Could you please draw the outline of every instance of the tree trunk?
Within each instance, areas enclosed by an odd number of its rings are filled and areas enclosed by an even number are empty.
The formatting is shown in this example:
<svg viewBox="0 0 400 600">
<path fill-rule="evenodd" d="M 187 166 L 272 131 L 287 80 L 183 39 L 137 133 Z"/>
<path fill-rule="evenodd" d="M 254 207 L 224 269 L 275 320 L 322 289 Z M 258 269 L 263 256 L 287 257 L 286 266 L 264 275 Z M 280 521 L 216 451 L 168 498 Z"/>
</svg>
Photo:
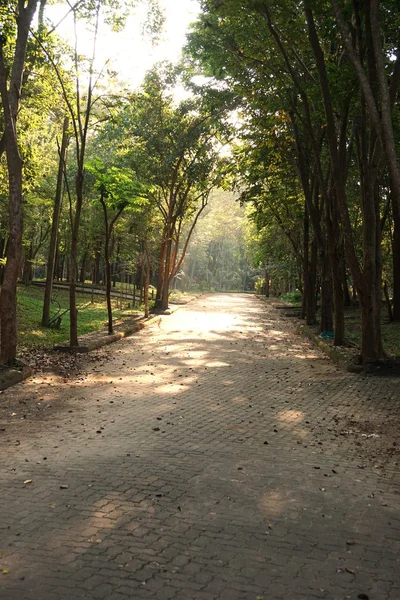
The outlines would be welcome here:
<svg viewBox="0 0 400 600">
<path fill-rule="evenodd" d="M 62 254 L 61 259 L 59 255 L 59 259 L 57 280 L 62 282 L 63 280 L 64 274 L 65 258 L 65 254 Z M 67 265 L 67 274 L 68 274 L 69 268 Z M 68 279 L 68 275 L 67 276 L 67 281 Z"/>
<path fill-rule="evenodd" d="M 76 178 L 76 201 L 75 214 L 72 231 L 71 240 L 71 249 L 70 272 L 69 276 L 70 286 L 69 300 L 70 308 L 70 346 L 73 348 L 78 346 L 78 313 L 76 303 L 77 264 L 78 252 L 78 239 L 81 213 L 83 202 L 83 170 L 79 169 Z"/>
<path fill-rule="evenodd" d="M 267 269 L 265 269 L 265 281 L 264 294 L 266 298 L 269 298 L 270 294 L 270 286 L 269 277 L 269 273 Z"/>
<path fill-rule="evenodd" d="M 162 310 L 162 298 L 164 283 L 165 265 L 167 246 L 167 239 L 166 226 L 164 230 L 163 240 L 161 245 L 160 262 L 159 260 L 158 278 L 156 292 L 155 308 L 158 310 Z"/>
<path fill-rule="evenodd" d="M 17 329 L 16 312 L 17 282 L 20 269 L 20 263 L 22 244 L 23 218 L 22 207 L 22 171 L 23 163 L 19 153 L 16 134 L 6 89 L 5 75 L 0 84 L 6 125 L 6 145 L 9 191 L 9 235 L 7 251 L 7 259 L 4 269 L 3 282 L 0 295 L 0 332 L 1 339 L 0 360 L 2 364 L 12 363 L 16 358 L 17 346 Z"/>
<path fill-rule="evenodd" d="M 105 250 L 105 262 L 106 284 L 106 297 L 108 317 L 108 333 L 110 336 L 113 332 L 113 319 L 112 315 L 111 292 L 111 285 L 112 281 L 111 274 L 111 266 L 108 255 L 108 251 Z M 106 256 L 107 253 L 107 258 Z"/>
<path fill-rule="evenodd" d="M 333 342 L 335 346 L 342 346 L 344 342 L 345 323 L 344 318 L 344 298 L 342 284 L 342 277 L 341 268 L 343 263 L 341 254 L 340 231 L 340 223 L 335 192 L 331 185 L 328 196 L 328 202 L 326 219 L 327 239 L 329 261 L 333 292 L 334 320 L 333 330 L 334 332 L 334 338 Z"/>
<path fill-rule="evenodd" d="M 163 283 L 163 288 L 161 302 L 161 310 L 168 310 L 169 290 L 170 280 L 171 262 L 172 242 L 171 238 L 167 240 L 167 246 L 166 250 L 165 263 Z"/>
<path fill-rule="evenodd" d="M 393 275 L 393 321 L 400 322 L 400 217 L 397 215 L 395 210 L 393 210 L 394 227 L 393 232 L 392 253 Z"/>
<path fill-rule="evenodd" d="M 326 128 L 333 180 L 343 229 L 347 259 L 360 300 L 362 321 L 361 332 L 361 356 L 363 361 L 378 358 L 384 356 L 380 335 L 380 320 L 381 304 L 380 283 L 379 279 L 381 270 L 380 259 L 380 234 L 379 205 L 373 192 L 379 162 L 379 151 L 370 133 L 370 160 L 365 170 L 366 151 L 363 146 L 361 150 L 362 169 L 360 173 L 361 185 L 365 188 L 362 194 L 363 224 L 363 268 L 361 269 L 358 261 L 350 218 L 346 195 L 344 162 L 338 147 L 335 117 L 323 52 L 319 42 L 312 12 L 307 3 L 305 9 L 309 38 L 315 57 L 319 75 L 319 81 L 324 104 L 327 125 Z M 363 122 L 361 129 L 366 126 Z M 362 105 L 365 100 L 361 99 Z"/>
<path fill-rule="evenodd" d="M 37 7 L 37 0 L 29 0 L 27 4 L 19 3 L 19 12 L 17 20 L 17 34 L 14 57 L 12 62 L 11 77 L 8 88 L 8 70 L 3 51 L 3 40 L 0 46 L 0 91 L 3 110 L 9 190 L 9 238 L 7 252 L 7 260 L 4 270 L 3 282 L 0 297 L 0 362 L 6 364 L 15 361 L 17 349 L 17 283 L 20 267 L 22 243 L 23 220 L 22 201 L 22 172 L 23 162 L 19 153 L 17 133 L 17 117 L 21 95 L 27 44 L 30 26 Z"/>
<path fill-rule="evenodd" d="M 342 259 L 342 267 L 341 271 L 342 277 L 342 282 L 344 301 L 344 306 L 346 307 L 350 307 L 352 303 L 352 301 L 348 284 L 347 277 L 346 263 L 344 251 L 343 247 L 341 251 Z"/>
<path fill-rule="evenodd" d="M 86 250 L 82 258 L 81 264 L 80 275 L 79 277 L 80 283 L 84 284 L 85 283 L 86 275 L 86 265 L 88 252 Z"/>
<path fill-rule="evenodd" d="M 23 217 L 22 212 L 22 161 L 19 155 L 17 147 L 7 152 L 7 159 L 9 175 L 9 224 L 10 228 L 7 252 L 7 261 L 4 270 L 4 277 L 0 297 L 1 342 L 0 363 L 5 364 L 11 363 L 16 359 L 17 347 L 17 324 L 16 305 L 17 283 L 20 266 L 20 261 L 22 242 Z"/>
<path fill-rule="evenodd" d="M 32 268 L 33 248 L 33 244 L 34 243 L 30 242 L 28 251 L 27 252 L 25 256 L 22 272 L 22 281 L 25 286 L 29 285 L 32 280 Z"/>
<path fill-rule="evenodd" d="M 320 331 L 332 331 L 333 327 L 332 297 L 332 285 L 331 274 L 328 256 L 324 256 L 321 277 L 321 299 L 320 322 Z"/>
<path fill-rule="evenodd" d="M 0 259 L 2 259 L 6 257 L 7 247 L 6 239 L 2 236 L 0 234 Z M 2 284 L 3 280 L 4 271 L 4 267 L 3 264 L 0 264 L 0 285 Z"/>
<path fill-rule="evenodd" d="M 381 342 L 380 320 L 381 308 L 381 298 L 377 301 L 375 290 L 371 288 L 371 293 L 366 293 L 360 301 L 361 309 L 361 354 L 363 363 L 376 360 L 382 357 L 384 353 Z"/>
<path fill-rule="evenodd" d="M 311 259 L 307 271 L 304 275 L 305 279 L 304 278 L 305 283 L 304 287 L 306 296 L 306 325 L 312 326 L 316 324 L 317 320 L 316 316 L 317 304 L 317 295 L 316 291 L 317 279 L 317 263 L 318 257 L 317 242 L 314 238 L 311 244 Z"/>
<path fill-rule="evenodd" d="M 144 253 L 144 266 L 145 270 L 144 291 L 144 314 L 145 318 L 149 318 L 149 294 L 150 272 L 150 263 L 147 248 L 145 244 Z"/>
<path fill-rule="evenodd" d="M 98 248 L 98 250 L 96 250 L 95 259 L 94 281 L 96 285 L 100 285 L 101 277 L 100 261 L 101 257 L 101 248 Z"/>
<path fill-rule="evenodd" d="M 65 116 L 63 126 L 63 131 L 61 147 L 59 153 L 59 163 L 55 199 L 53 210 L 52 225 L 47 270 L 42 318 L 42 325 L 48 328 L 50 320 L 50 310 L 54 272 L 57 245 L 59 218 L 61 206 L 63 183 L 65 168 L 65 160 L 68 141 L 67 131 L 69 126 L 69 118 Z"/>
</svg>

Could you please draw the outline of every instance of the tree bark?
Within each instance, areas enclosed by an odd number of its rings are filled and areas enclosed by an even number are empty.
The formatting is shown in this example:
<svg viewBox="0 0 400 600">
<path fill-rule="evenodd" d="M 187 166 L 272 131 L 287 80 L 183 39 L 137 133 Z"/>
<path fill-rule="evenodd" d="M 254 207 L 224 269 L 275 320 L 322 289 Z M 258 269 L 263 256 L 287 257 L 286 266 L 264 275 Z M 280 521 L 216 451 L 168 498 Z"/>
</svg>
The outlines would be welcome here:
<svg viewBox="0 0 400 600">
<path fill-rule="evenodd" d="M 161 310 L 163 311 L 168 309 L 170 279 L 171 265 L 172 241 L 171 237 L 167 240 L 164 269 L 163 286 L 161 302 Z"/>
<path fill-rule="evenodd" d="M 144 242 L 144 266 L 145 270 L 144 291 L 144 314 L 145 318 L 149 318 L 149 295 L 150 273 L 150 263 L 147 246 L 146 242 Z"/>
<path fill-rule="evenodd" d="M 78 246 L 78 240 L 80 220 L 83 202 L 83 170 L 77 173 L 76 178 L 76 202 L 75 213 L 72 230 L 71 241 L 70 269 L 69 276 L 69 293 L 70 315 L 70 344 L 71 348 L 77 347 L 79 345 L 78 340 L 78 312 L 76 302 L 77 270 Z"/>
<path fill-rule="evenodd" d="M 313 239 L 311 245 L 311 256 L 309 265 L 305 274 L 305 282 L 307 279 L 307 284 L 305 283 L 305 290 L 307 287 L 306 306 L 306 325 L 312 326 L 316 324 L 317 320 L 316 316 L 317 306 L 317 273 L 318 251 L 318 247 L 316 239 Z"/>
<path fill-rule="evenodd" d="M 30 242 L 28 251 L 27 252 L 25 256 L 23 268 L 22 273 L 22 281 L 25 286 L 29 285 L 31 283 L 32 279 L 32 270 L 33 248 L 33 244 L 34 243 Z"/>
<path fill-rule="evenodd" d="M 363 361 L 380 358 L 384 355 L 380 335 L 380 324 L 381 298 L 379 277 L 380 273 L 380 221 L 378 223 L 379 205 L 376 201 L 376 195 L 372 191 L 373 185 L 372 178 L 375 177 L 378 160 L 371 161 L 364 176 L 369 178 L 369 182 L 364 182 L 369 188 L 363 195 L 362 199 L 363 217 L 363 269 L 361 270 L 357 256 L 347 202 L 345 186 L 345 173 L 343 167 L 343 159 L 338 148 L 334 112 L 324 57 L 319 41 L 311 9 L 306 3 L 305 14 L 307 22 L 309 39 L 316 61 L 327 124 L 327 135 L 333 180 L 343 229 L 347 259 L 360 300 L 362 321 L 361 330 L 361 356 Z"/>
<path fill-rule="evenodd" d="M 11 71 L 10 82 L 8 87 L 8 72 L 2 46 L 0 46 L 0 91 L 3 109 L 5 136 L 5 148 L 7 159 L 9 194 L 9 238 L 7 252 L 7 260 L 4 270 L 4 275 L 0 298 L 0 363 L 5 364 L 15 361 L 17 352 L 17 283 L 20 267 L 22 243 L 23 220 L 22 199 L 22 172 L 23 162 L 18 149 L 17 117 L 21 95 L 27 45 L 30 26 L 37 7 L 37 0 L 29 0 L 26 6 L 24 2 L 19 2 L 17 21 L 17 38 Z"/>
<path fill-rule="evenodd" d="M 392 253 L 393 275 L 393 321 L 400 322 L 400 217 L 397 215 L 395 210 L 393 210 L 393 214 L 394 226 L 393 230 Z"/>
<path fill-rule="evenodd" d="M 64 117 L 63 130 L 61 147 L 59 151 L 59 163 L 55 199 L 53 210 L 52 225 L 49 252 L 48 258 L 43 310 L 42 317 L 42 325 L 48 328 L 50 320 L 50 310 L 56 253 L 57 247 L 58 230 L 62 196 L 62 191 L 65 172 L 65 161 L 68 142 L 68 137 L 67 133 L 69 125 L 69 117 Z"/>
<path fill-rule="evenodd" d="M 270 296 L 270 286 L 269 277 L 269 273 L 268 269 L 265 269 L 265 281 L 264 294 L 266 298 L 269 298 Z"/>
</svg>

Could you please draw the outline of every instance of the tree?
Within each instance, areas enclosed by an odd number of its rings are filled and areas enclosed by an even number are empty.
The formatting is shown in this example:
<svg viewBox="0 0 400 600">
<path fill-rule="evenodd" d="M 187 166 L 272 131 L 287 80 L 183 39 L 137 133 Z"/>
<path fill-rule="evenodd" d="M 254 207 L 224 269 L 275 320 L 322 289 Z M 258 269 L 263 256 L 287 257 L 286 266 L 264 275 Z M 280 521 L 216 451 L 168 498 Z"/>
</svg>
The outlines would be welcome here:
<svg viewBox="0 0 400 600">
<path fill-rule="evenodd" d="M 221 111 L 207 105 L 198 98 L 193 98 L 176 105 L 167 88 L 174 80 L 173 72 L 167 66 L 163 74 L 159 68 L 152 71 L 147 75 L 141 92 L 132 98 L 132 103 L 123 117 L 127 124 L 129 163 L 139 181 L 150 185 L 149 200 L 158 208 L 162 221 L 162 233 L 156 301 L 156 307 L 164 311 L 168 306 L 169 288 L 183 261 L 192 234 L 200 216 L 207 205 L 210 190 L 219 183 L 225 163 L 219 152 L 221 144 L 225 142 L 228 129 L 221 118 Z M 186 221 L 192 223 L 186 230 L 186 239 L 182 244 L 182 233 Z"/>
<path fill-rule="evenodd" d="M 353 8 L 342 13 L 334 0 L 336 23 L 326 5 L 310 1 L 299 4 L 289 0 L 279 4 L 257 0 L 244 6 L 236 0 L 230 0 L 224 3 L 204 2 L 202 14 L 191 36 L 190 50 L 195 62 L 205 74 L 229 84 L 240 98 L 244 113 L 253 115 L 250 127 L 258 129 L 261 137 L 275 115 L 284 110 L 290 117 L 299 179 L 302 185 L 306 209 L 304 215 L 304 257 L 309 250 L 308 219 L 318 246 L 318 270 L 322 285 L 322 306 L 333 294 L 335 313 L 335 344 L 343 340 L 343 304 L 346 269 L 343 265 L 343 238 L 346 257 L 361 304 L 362 324 L 362 360 L 373 360 L 383 355 L 380 333 L 381 278 L 381 205 L 380 184 L 385 173 L 381 140 L 385 132 L 389 133 L 384 144 L 392 186 L 397 174 L 393 151 L 393 119 L 389 122 L 399 78 L 397 54 L 398 41 L 389 17 L 392 21 L 395 9 L 391 1 L 381 2 L 381 18 L 384 14 L 386 38 L 380 34 L 377 12 L 378 3 L 374 0 L 365 6 L 354 3 Z M 358 205 L 361 209 L 363 233 L 361 259 L 357 229 L 352 215 L 359 210 Z M 343 45 L 351 62 L 343 60 Z M 253 143 L 250 149 L 255 155 L 259 148 Z M 304 259 L 304 273 L 309 262 Z M 332 281 L 334 294 L 329 292 Z M 357 179 L 361 185 L 352 185 Z M 382 39 L 387 45 L 383 50 Z"/>
<path fill-rule="evenodd" d="M 3 111 L 4 129 L 0 144 L 0 153 L 5 150 L 7 159 L 9 194 L 9 235 L 7 249 L 7 255 L 0 298 L 0 362 L 6 364 L 15 360 L 17 347 L 16 302 L 16 293 L 21 257 L 23 222 L 22 208 L 23 164 L 20 152 L 17 120 L 24 79 L 24 70 L 30 29 L 38 4 L 38 0 L 20 0 L 11 7 L 16 17 L 16 32 L 10 21 L 10 15 L 5 15 L 9 18 L 3 24 L 0 40 L 0 91 Z"/>
<path fill-rule="evenodd" d="M 111 336 L 113 332 L 113 324 L 111 298 L 111 289 L 112 279 L 110 256 L 110 243 L 114 227 L 114 225 L 127 207 L 134 211 L 137 211 L 146 204 L 145 194 L 147 189 L 133 180 L 131 171 L 113 166 L 107 168 L 99 159 L 94 159 L 86 165 L 87 171 L 91 173 L 95 179 L 94 187 L 98 195 L 96 202 L 100 204 L 103 212 L 104 220 L 104 255 L 106 279 L 106 295 L 108 315 L 108 332 Z M 146 274 L 148 271 L 148 256 L 146 251 Z M 111 217 L 110 210 L 115 211 Z"/>
<path fill-rule="evenodd" d="M 47 267 L 46 281 L 42 319 L 42 325 L 48 328 L 50 321 L 50 308 L 52 292 L 57 245 L 58 232 L 62 195 L 64 183 L 64 178 L 66 174 L 66 154 L 68 142 L 68 138 L 69 118 L 65 116 L 64 120 L 61 145 L 59 147 L 59 163 L 55 196 L 52 219 L 51 235 Z"/>
</svg>

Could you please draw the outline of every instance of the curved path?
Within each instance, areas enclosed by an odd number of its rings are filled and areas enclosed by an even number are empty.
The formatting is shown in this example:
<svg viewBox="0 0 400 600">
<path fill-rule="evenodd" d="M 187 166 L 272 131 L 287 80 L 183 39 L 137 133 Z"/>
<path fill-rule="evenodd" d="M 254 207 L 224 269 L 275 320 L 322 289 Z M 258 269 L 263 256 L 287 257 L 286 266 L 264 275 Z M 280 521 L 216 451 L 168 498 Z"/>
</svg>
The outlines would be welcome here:
<svg viewBox="0 0 400 600">
<path fill-rule="evenodd" d="M 51 376 L 37 377 L 0 396 L 4 417 L 0 422 L 0 600 L 140 600 L 145 598 L 187 600 L 286 600 L 341 599 L 400 600 L 400 512 L 398 451 L 390 424 L 399 425 L 399 380 L 346 375 L 293 331 L 293 325 L 267 303 L 248 295 L 205 295 L 144 331 L 95 355 L 85 374 L 64 379 Z"/>
</svg>

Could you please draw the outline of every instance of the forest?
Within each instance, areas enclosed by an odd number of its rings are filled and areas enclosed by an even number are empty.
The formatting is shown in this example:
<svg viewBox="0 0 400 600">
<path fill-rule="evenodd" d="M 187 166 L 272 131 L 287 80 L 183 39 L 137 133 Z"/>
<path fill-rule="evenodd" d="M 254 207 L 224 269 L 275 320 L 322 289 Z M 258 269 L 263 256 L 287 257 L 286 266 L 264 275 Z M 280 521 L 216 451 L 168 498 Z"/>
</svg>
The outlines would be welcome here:
<svg viewBox="0 0 400 600">
<path fill-rule="evenodd" d="M 357 308 L 359 355 L 362 363 L 383 358 L 397 346 L 386 346 L 382 328 L 394 339 L 400 332 L 400 124 L 399 101 L 400 67 L 400 8 L 397 0 L 305 0 L 301 2 L 264 0 L 201 0 L 197 20 L 192 24 L 182 56 L 174 65 L 164 60 L 148 71 L 140 87 L 129 86 L 113 68 L 98 62 L 98 35 L 101 27 L 121 32 L 138 7 L 132 1 L 86 0 L 59 2 L 62 17 L 58 23 L 49 17 L 47 0 L 6 1 L 0 3 L 0 364 L 14 363 L 29 330 L 35 330 L 38 344 L 47 330 L 69 322 L 64 337 L 74 349 L 87 322 L 106 323 L 111 335 L 116 320 L 141 305 L 145 313 L 167 310 L 171 291 L 242 291 L 274 296 L 290 293 L 300 300 L 301 319 L 321 332 L 333 332 L 334 346 L 346 344 L 346 313 Z M 142 33 L 156 44 L 163 31 L 163 11 L 157 0 L 146 0 Z M 100 291 L 105 303 L 97 321 L 85 308 Z M 67 42 L 59 33 L 60 22 L 69 18 L 74 43 Z M 86 50 L 85 36 L 90 34 L 91 51 Z"/>
</svg>

